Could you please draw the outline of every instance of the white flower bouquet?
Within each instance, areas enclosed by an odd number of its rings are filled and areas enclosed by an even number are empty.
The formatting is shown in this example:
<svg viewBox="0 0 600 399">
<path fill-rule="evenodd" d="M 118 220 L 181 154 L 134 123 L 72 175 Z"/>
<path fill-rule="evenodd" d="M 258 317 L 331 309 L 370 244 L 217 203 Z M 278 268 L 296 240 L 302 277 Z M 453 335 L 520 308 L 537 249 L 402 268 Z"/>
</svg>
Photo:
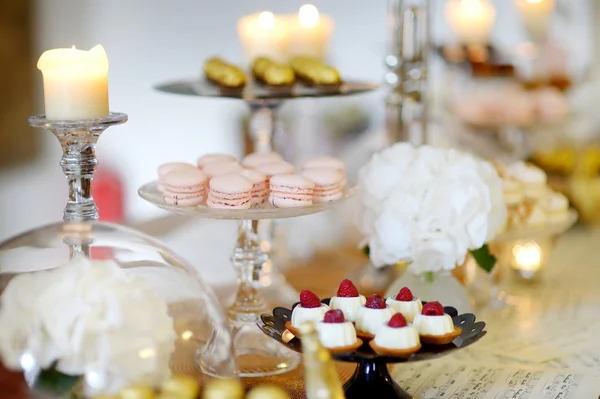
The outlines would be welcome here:
<svg viewBox="0 0 600 399">
<path fill-rule="evenodd" d="M 6 366 L 13 369 L 24 369 L 25 373 L 41 372 L 41 380 L 45 376 L 58 384 L 65 383 L 59 376 L 76 376 L 85 378 L 84 388 L 89 394 L 102 393 L 113 394 L 131 382 L 152 384 L 170 376 L 169 360 L 175 346 L 176 333 L 164 299 L 150 288 L 140 277 L 130 274 L 113 261 L 93 261 L 80 255 L 65 265 L 51 270 L 17 275 L 11 280 L 0 298 L 0 357 Z"/>
<path fill-rule="evenodd" d="M 471 251 L 480 264 L 489 271 L 495 260 L 489 255 L 486 244 L 503 227 L 506 217 L 502 182 L 491 164 L 466 153 L 451 149 L 444 149 L 427 146 L 416 147 L 407 143 L 398 143 L 374 155 L 359 171 L 360 207 L 356 220 L 359 229 L 366 236 L 363 245 L 368 245 L 368 252 L 374 266 L 379 267 L 405 261 L 410 262 L 409 270 L 416 274 L 452 269 L 463 262 L 467 253 Z"/>
</svg>

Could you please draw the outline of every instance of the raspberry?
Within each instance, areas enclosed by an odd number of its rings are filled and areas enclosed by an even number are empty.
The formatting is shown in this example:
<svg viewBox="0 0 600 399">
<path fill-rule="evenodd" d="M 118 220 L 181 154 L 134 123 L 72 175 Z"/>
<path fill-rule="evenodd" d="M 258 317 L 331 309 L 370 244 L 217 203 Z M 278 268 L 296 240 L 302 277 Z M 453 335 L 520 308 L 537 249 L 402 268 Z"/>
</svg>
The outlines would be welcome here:
<svg viewBox="0 0 600 399">
<path fill-rule="evenodd" d="M 343 311 L 339 309 L 334 309 L 336 310 L 330 310 L 325 313 L 323 322 L 328 323 L 343 323 L 345 320 L 344 316 Z"/>
<path fill-rule="evenodd" d="M 320 300 L 318 296 L 309 290 L 303 290 L 300 294 L 300 305 L 304 308 L 316 308 L 321 306 Z"/>
<path fill-rule="evenodd" d="M 384 300 L 381 296 L 375 294 L 370 296 L 367 300 L 365 304 L 365 307 L 373 309 L 385 309 L 387 306 Z"/>
<path fill-rule="evenodd" d="M 337 293 L 337 297 L 358 297 L 359 293 L 357 289 L 351 280 L 345 279 L 340 283 Z"/>
<path fill-rule="evenodd" d="M 427 302 L 424 306 L 423 304 L 422 312 L 420 312 L 424 315 L 433 316 L 441 316 L 444 314 L 444 310 L 442 305 L 438 302 L 437 301 Z"/>
<path fill-rule="evenodd" d="M 413 295 L 411 291 L 408 287 L 405 287 L 401 288 L 395 299 L 399 301 L 404 301 L 408 302 L 413 300 Z"/>
<path fill-rule="evenodd" d="M 392 317 L 388 323 L 388 326 L 394 328 L 400 328 L 405 327 L 407 326 L 407 322 L 404 316 L 400 313 L 395 313 Z"/>
</svg>

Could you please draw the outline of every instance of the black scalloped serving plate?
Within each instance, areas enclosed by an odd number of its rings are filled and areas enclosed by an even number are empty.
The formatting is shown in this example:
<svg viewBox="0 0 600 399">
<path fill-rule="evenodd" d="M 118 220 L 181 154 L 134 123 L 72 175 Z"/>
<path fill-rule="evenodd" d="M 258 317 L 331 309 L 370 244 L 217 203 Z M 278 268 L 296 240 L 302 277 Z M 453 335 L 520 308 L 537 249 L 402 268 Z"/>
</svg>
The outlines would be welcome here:
<svg viewBox="0 0 600 399">
<path fill-rule="evenodd" d="M 387 367 L 387 363 L 397 363 L 429 360 L 452 353 L 453 351 L 467 347 L 482 338 L 486 333 L 484 329 L 486 325 L 484 321 L 476 321 L 475 315 L 469 313 L 460 315 L 454 307 L 444 307 L 445 312 L 452 317 L 454 325 L 462 329 L 462 333 L 452 343 L 445 345 L 432 345 L 423 343 L 420 351 L 408 357 L 384 356 L 378 355 L 366 344 L 353 353 L 331 354 L 334 360 L 346 362 L 354 362 L 359 363 L 353 376 L 344 386 L 345 393 L 347 399 L 370 397 L 373 393 L 377 391 L 377 398 L 385 399 L 390 398 L 411 398 L 412 396 L 400 388 L 393 380 L 389 374 Z M 261 315 L 262 322 L 259 326 L 263 332 L 288 348 L 297 352 L 302 352 L 301 341 L 286 329 L 285 324 L 291 317 L 292 310 L 296 304 L 290 309 L 279 307 L 273 309 L 273 315 L 265 314 Z M 329 304 L 329 298 L 321 300 L 322 303 Z"/>
</svg>

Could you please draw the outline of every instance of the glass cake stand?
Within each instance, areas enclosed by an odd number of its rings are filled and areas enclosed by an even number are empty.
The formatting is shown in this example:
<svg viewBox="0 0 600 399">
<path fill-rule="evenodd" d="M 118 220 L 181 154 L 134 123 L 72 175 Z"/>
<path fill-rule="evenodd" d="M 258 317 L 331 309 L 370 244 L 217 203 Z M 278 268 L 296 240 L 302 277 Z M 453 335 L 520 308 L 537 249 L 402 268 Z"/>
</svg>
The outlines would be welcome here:
<svg viewBox="0 0 600 399">
<path fill-rule="evenodd" d="M 264 335 L 257 326 L 261 316 L 267 309 L 263 296 L 263 288 L 259 282 L 261 270 L 269 255 L 262 250 L 257 233 L 258 222 L 264 220 L 281 219 L 309 215 L 331 209 L 350 197 L 357 191 L 356 187 L 345 189 L 343 196 L 340 200 L 303 207 L 287 208 L 276 208 L 266 202 L 260 207 L 243 210 L 214 209 L 203 205 L 192 207 L 177 206 L 166 204 L 161 193 L 157 188 L 156 181 L 141 187 L 138 191 L 141 197 L 162 209 L 182 215 L 206 218 L 239 221 L 237 242 L 231 258 L 238 280 L 236 299 L 229 309 L 229 316 L 234 328 L 234 346 L 241 377 L 258 377 L 275 375 L 287 372 L 298 366 L 300 359 L 298 355 Z"/>
<path fill-rule="evenodd" d="M 91 194 L 94 174 L 98 163 L 94 148 L 104 129 L 127 121 L 127 114 L 111 112 L 107 117 L 93 120 L 67 121 L 48 120 L 42 115 L 29 118 L 29 125 L 50 130 L 59 140 L 63 153 L 60 163 L 67 179 L 69 190 L 63 221 L 22 233 L 0 244 L 0 319 L 3 326 L 0 332 L 0 359 L 6 367 L 22 373 L 34 393 L 42 391 L 50 397 L 88 398 L 97 395 L 111 395 L 133 383 L 161 384 L 169 374 L 187 374 L 199 379 L 206 375 L 217 377 L 235 377 L 237 368 L 233 354 L 233 340 L 229 321 L 215 295 L 196 273 L 194 268 L 154 238 L 123 226 L 98 221 L 98 209 Z"/>
<path fill-rule="evenodd" d="M 217 86 L 204 80 L 182 80 L 155 86 L 158 91 L 174 94 L 215 99 L 236 99 L 244 101 L 250 110 L 250 114 L 248 122 L 249 132 L 255 152 L 268 152 L 276 150 L 275 142 L 282 142 L 275 135 L 278 112 L 284 102 L 291 100 L 305 98 L 319 98 L 356 95 L 370 92 L 379 88 L 378 84 L 356 81 L 345 81 L 338 87 L 312 87 L 297 83 L 290 88 L 284 89 L 276 89 L 251 81 L 241 90 L 233 90 L 221 89 Z M 280 272 L 281 268 L 277 259 L 278 250 L 276 243 L 283 241 L 276 239 L 276 224 L 274 220 L 263 219 L 259 223 L 258 232 L 262 247 L 269 256 L 269 267 L 265 268 L 265 272 L 263 281 L 265 294 L 270 298 L 276 298 L 280 304 L 291 306 L 297 299 L 297 292 L 286 280 Z"/>
</svg>

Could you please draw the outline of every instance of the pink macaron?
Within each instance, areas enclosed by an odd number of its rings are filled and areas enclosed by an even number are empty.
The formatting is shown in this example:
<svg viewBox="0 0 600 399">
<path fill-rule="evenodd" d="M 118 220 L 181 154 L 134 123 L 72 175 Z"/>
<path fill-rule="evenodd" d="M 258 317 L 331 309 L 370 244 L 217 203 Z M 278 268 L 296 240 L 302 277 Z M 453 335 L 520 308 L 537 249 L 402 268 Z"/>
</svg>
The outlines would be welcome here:
<svg viewBox="0 0 600 399">
<path fill-rule="evenodd" d="M 269 195 L 269 189 L 266 175 L 256 170 L 246 169 L 239 174 L 249 179 L 253 183 L 252 192 L 252 205 L 257 206 L 262 204 L 268 199 Z"/>
<path fill-rule="evenodd" d="M 307 160 L 303 163 L 301 168 L 303 171 L 308 169 L 321 168 L 329 168 L 334 169 L 340 172 L 344 177 L 343 184 L 346 185 L 346 175 L 345 164 L 341 159 L 330 156 L 317 156 Z"/>
<path fill-rule="evenodd" d="M 245 169 L 236 161 L 221 161 L 208 164 L 202 170 L 205 175 L 210 179 L 216 176 L 227 174 L 234 174 L 242 172 Z"/>
<path fill-rule="evenodd" d="M 163 200 L 168 204 L 184 206 L 195 206 L 200 204 L 205 200 L 206 194 L 206 177 L 198 168 L 182 168 L 175 169 L 168 173 L 163 178 L 163 183 L 164 189 L 163 196 Z"/>
<path fill-rule="evenodd" d="M 313 191 L 315 184 L 310 180 L 300 175 L 291 174 L 285 175 L 276 175 L 271 178 L 270 183 L 270 191 L 269 202 L 276 208 L 283 208 L 307 206 L 313 204 Z"/>
<path fill-rule="evenodd" d="M 345 177 L 338 171 L 330 168 L 311 168 L 313 169 L 308 169 L 302 172 L 302 176 L 310 180 L 315 183 L 313 194 L 313 202 L 318 203 L 334 201 L 342 198 Z"/>
<path fill-rule="evenodd" d="M 232 209 L 247 209 L 251 207 L 252 203 L 252 189 L 253 185 L 251 180 L 238 174 L 226 174 L 213 177 L 209 183 L 210 189 L 208 195 L 207 205 L 211 208 Z"/>
<path fill-rule="evenodd" d="M 179 169 L 183 169 L 187 168 L 198 169 L 193 165 L 188 163 L 178 162 L 171 162 L 160 165 L 157 170 L 158 178 L 158 182 L 157 187 L 160 192 L 164 191 L 164 185 L 163 181 L 165 175 L 174 170 Z"/>
<path fill-rule="evenodd" d="M 217 162 L 235 162 L 237 161 L 235 157 L 231 155 L 227 154 L 206 154 L 201 157 L 197 160 L 197 164 L 199 168 L 203 169 L 206 165 Z"/>
<path fill-rule="evenodd" d="M 293 165 L 284 161 L 278 161 L 274 162 L 260 165 L 255 168 L 255 169 L 262 173 L 266 175 L 269 180 L 273 175 L 287 174 L 294 174 L 295 170 Z"/>
<path fill-rule="evenodd" d="M 255 168 L 261 165 L 276 162 L 283 161 L 283 157 L 279 154 L 275 152 L 255 152 L 247 155 L 242 161 L 242 165 L 248 168 Z"/>
</svg>

